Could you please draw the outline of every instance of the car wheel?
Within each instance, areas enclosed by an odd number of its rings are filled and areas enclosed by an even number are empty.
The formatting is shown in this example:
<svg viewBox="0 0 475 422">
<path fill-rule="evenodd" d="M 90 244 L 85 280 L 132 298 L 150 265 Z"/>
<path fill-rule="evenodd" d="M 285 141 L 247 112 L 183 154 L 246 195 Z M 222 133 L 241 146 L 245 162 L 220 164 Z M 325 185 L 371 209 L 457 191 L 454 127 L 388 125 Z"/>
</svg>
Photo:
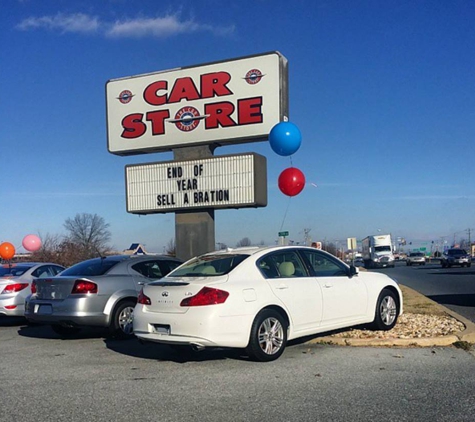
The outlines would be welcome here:
<svg viewBox="0 0 475 422">
<path fill-rule="evenodd" d="M 373 322 L 373 329 L 378 330 L 389 330 L 393 328 L 396 324 L 399 312 L 399 300 L 396 294 L 392 291 L 388 289 L 383 289 L 378 298 L 376 306 L 375 314 L 375 318 Z"/>
<path fill-rule="evenodd" d="M 133 337 L 133 315 L 135 306 L 135 302 L 128 300 L 124 300 L 117 305 L 113 313 L 109 329 L 110 335 L 116 338 L 123 339 L 127 339 Z"/>
<path fill-rule="evenodd" d="M 268 309 L 260 312 L 256 317 L 252 325 L 251 330 L 249 344 L 246 350 L 251 358 L 258 361 L 265 362 L 276 360 L 283 354 L 287 341 L 287 332 L 288 324 L 281 314 L 273 310 Z"/>
<path fill-rule="evenodd" d="M 466 267 L 471 267 L 471 263 L 470 263 L 466 265 L 468 266 Z"/>
<path fill-rule="evenodd" d="M 76 327 L 69 327 L 56 324 L 52 325 L 51 326 L 52 330 L 62 338 L 69 338 L 74 337 L 79 331 L 80 333 L 80 329 Z"/>
<path fill-rule="evenodd" d="M 446 268 L 446 264 L 442 262 L 441 266 L 443 267 L 441 268 Z"/>
</svg>

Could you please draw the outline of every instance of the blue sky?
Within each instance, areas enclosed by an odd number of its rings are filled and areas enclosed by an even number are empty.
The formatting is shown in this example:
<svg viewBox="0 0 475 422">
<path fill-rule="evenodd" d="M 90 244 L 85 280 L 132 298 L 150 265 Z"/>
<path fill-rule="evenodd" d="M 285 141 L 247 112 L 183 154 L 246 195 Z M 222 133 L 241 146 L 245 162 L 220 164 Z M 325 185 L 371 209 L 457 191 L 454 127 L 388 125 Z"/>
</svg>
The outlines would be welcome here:
<svg viewBox="0 0 475 422">
<path fill-rule="evenodd" d="M 246 1 L 89 0 L 2 0 L 0 85 L 3 99 L 0 111 L 2 164 L 0 174 L 3 203 L 0 224 L 0 241 L 10 241 L 22 252 L 21 241 L 26 234 L 64 235 L 63 221 L 80 213 L 100 214 L 110 225 L 113 246 L 120 251 L 136 241 L 145 244 L 147 250 L 158 252 L 174 237 L 174 213 L 139 216 L 126 213 L 124 170 L 126 164 L 172 160 L 172 153 L 118 157 L 107 152 L 105 100 L 105 83 L 112 79 L 279 50 L 289 61 L 290 120 L 302 130 L 302 146 L 292 157 L 292 163 L 305 173 L 307 184 L 302 193 L 290 199 L 279 191 L 276 178 L 291 161 L 274 153 L 267 142 L 217 148 L 216 155 L 253 151 L 268 157 L 268 204 L 267 208 L 216 211 L 216 241 L 232 246 L 245 236 L 255 243 L 275 244 L 279 230 L 289 230 L 291 240 L 303 241 L 305 228 L 313 240 L 343 240 L 350 236 L 360 239 L 379 230 L 417 242 L 467 237 L 465 230 L 475 228 L 474 156 L 475 144 L 475 5 L 474 1 L 370 0 L 264 0 Z"/>
</svg>

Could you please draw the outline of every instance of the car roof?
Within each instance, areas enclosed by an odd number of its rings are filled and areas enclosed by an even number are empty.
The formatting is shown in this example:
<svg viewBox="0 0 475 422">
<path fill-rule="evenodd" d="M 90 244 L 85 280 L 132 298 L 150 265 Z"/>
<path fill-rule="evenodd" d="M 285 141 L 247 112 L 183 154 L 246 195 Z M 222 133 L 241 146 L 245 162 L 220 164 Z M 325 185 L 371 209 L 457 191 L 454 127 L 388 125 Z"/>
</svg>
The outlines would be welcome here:
<svg viewBox="0 0 475 422">
<path fill-rule="evenodd" d="M 317 251 L 318 249 L 309 246 L 297 245 L 290 246 L 261 246 L 249 247 L 229 248 L 211 252 L 202 255 L 202 256 L 209 255 L 234 255 L 239 254 L 254 255 L 263 252 L 283 251 L 298 250 L 306 249 L 308 250 Z M 329 253 L 322 250 L 318 251 L 328 254 Z"/>
<path fill-rule="evenodd" d="M 161 260 L 164 259 L 180 261 L 178 258 L 172 256 L 160 254 L 154 255 L 156 254 L 149 254 L 145 255 L 107 255 L 109 256 L 90 258 L 93 259 L 118 260 L 138 260 L 157 259 Z"/>
<path fill-rule="evenodd" d="M 61 265 L 56 263 L 46 262 L 14 262 L 10 264 L 5 262 L 0 265 L 5 266 L 9 266 L 11 265 L 12 267 L 17 266 L 22 266 L 31 267 L 39 265 L 52 265 L 64 267 Z"/>
</svg>

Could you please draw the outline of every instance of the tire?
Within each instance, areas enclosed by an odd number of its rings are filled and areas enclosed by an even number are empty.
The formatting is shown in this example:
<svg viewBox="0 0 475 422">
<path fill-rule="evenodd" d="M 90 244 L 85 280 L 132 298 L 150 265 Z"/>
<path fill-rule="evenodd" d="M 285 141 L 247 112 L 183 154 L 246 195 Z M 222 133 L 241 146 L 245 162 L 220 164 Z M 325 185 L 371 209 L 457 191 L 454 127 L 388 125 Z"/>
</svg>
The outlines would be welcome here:
<svg viewBox="0 0 475 422">
<path fill-rule="evenodd" d="M 471 263 L 469 263 L 468 262 L 467 267 L 471 267 Z"/>
<path fill-rule="evenodd" d="M 446 265 L 443 261 L 441 264 L 442 268 L 446 268 Z"/>
<path fill-rule="evenodd" d="M 278 359 L 283 353 L 287 343 L 287 334 L 288 324 L 284 317 L 279 312 L 269 309 L 264 309 L 255 318 L 251 328 L 249 344 L 246 350 L 251 359 L 262 362 L 268 362 Z"/>
<path fill-rule="evenodd" d="M 399 299 L 396 293 L 388 289 L 383 289 L 378 298 L 376 305 L 375 314 L 375 318 L 372 324 L 372 328 L 375 330 L 385 330 L 383 331 L 391 330 L 395 325 L 397 321 L 399 312 Z"/>
<path fill-rule="evenodd" d="M 80 329 L 76 327 L 69 327 L 63 326 L 56 324 L 52 325 L 51 326 L 52 330 L 62 338 L 71 338 L 75 336 L 76 334 L 80 332 Z"/>
<path fill-rule="evenodd" d="M 111 336 L 120 339 L 128 339 L 133 337 L 133 314 L 136 303 L 131 300 L 125 300 L 117 304 L 112 315 L 111 322 L 109 328 L 109 332 Z"/>
</svg>

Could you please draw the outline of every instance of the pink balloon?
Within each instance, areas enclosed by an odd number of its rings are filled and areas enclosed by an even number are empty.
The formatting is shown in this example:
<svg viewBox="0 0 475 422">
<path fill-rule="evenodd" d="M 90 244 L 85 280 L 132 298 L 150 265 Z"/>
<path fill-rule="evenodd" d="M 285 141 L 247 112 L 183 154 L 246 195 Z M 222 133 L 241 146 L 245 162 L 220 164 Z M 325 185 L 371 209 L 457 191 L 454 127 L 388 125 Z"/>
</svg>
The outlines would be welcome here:
<svg viewBox="0 0 475 422">
<path fill-rule="evenodd" d="M 40 249 L 41 245 L 41 241 L 39 237 L 35 235 L 28 235 L 23 238 L 22 244 L 25 250 L 32 252 L 38 251 Z"/>
</svg>

